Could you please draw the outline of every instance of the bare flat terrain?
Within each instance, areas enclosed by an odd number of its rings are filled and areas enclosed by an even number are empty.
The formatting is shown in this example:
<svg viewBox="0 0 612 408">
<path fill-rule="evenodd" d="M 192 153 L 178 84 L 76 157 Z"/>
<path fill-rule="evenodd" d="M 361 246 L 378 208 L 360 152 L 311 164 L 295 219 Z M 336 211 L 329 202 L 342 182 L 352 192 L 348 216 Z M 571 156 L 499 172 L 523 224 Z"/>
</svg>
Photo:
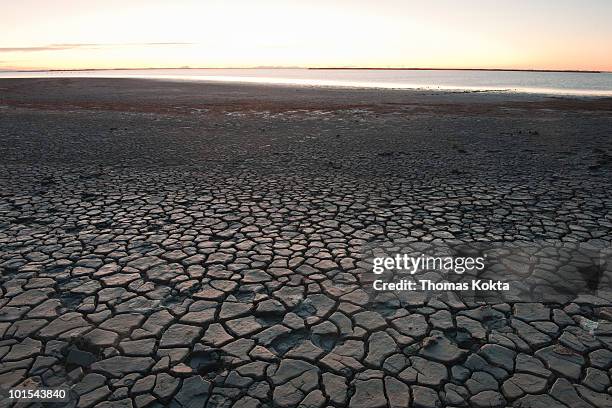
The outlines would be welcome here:
<svg viewBox="0 0 612 408">
<path fill-rule="evenodd" d="M 524 292 L 491 301 L 446 292 L 428 299 L 420 294 L 372 291 L 366 251 L 377 246 L 478 243 L 504 247 L 516 244 L 591 245 L 604 253 L 612 246 L 612 100 L 495 93 L 462 93 L 314 88 L 115 79 L 0 79 L 0 386 L 69 386 L 75 399 L 61 406 L 98 407 L 436 407 L 440 406 L 611 407 L 612 299 L 609 265 L 574 265 L 588 284 L 561 299 L 538 296 L 547 284 L 568 282 L 567 268 L 552 264 L 544 284 L 528 273 L 513 276 Z M 516 258 L 517 271 L 532 261 Z"/>
</svg>

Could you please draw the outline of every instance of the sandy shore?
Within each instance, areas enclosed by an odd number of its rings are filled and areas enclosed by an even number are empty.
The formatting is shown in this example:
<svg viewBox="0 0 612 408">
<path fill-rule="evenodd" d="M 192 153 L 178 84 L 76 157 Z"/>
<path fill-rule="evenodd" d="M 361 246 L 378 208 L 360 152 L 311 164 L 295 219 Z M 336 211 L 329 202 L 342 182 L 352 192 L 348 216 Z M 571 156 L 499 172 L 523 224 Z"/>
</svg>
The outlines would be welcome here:
<svg viewBox="0 0 612 408">
<path fill-rule="evenodd" d="M 609 268 L 557 256 L 543 262 L 555 265 L 545 276 L 535 277 L 528 254 L 534 247 L 591 245 L 604 261 L 612 244 L 612 99 L 546 97 L 541 95 L 366 90 L 108 79 L 0 79 L 0 388 L 26 383 L 71 387 L 79 406 L 317 407 L 450 406 L 611 406 L 612 332 L 612 295 Z M 372 291 L 367 261 L 371 250 L 428 244 L 448 247 L 475 242 L 497 248 L 518 248 L 514 272 L 506 276 L 514 283 L 512 294 L 488 299 L 448 292 L 429 298 L 423 294 Z M 563 298 L 550 295 L 547 284 L 565 286 Z M 579 274 L 585 283 L 567 283 Z"/>
</svg>

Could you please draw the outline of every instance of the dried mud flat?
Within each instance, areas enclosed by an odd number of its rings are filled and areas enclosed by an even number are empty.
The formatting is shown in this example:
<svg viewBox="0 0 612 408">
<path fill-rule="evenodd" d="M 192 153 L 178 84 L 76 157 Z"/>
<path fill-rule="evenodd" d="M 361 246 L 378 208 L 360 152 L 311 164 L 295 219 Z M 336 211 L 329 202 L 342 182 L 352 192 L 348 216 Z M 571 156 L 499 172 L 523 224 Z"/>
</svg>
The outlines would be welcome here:
<svg viewBox="0 0 612 408">
<path fill-rule="evenodd" d="M 55 406 L 101 407 L 505 407 L 612 407 L 612 293 L 610 276 L 601 272 L 586 292 L 565 301 L 480 301 L 449 292 L 430 297 L 371 291 L 365 249 L 378 241 L 398 245 L 429 244 L 538 242 L 593 245 L 606 251 L 612 245 L 612 102 L 512 95 L 316 89 L 130 80 L 0 80 L 0 387 L 68 386 L 75 400 Z M 0 407 L 13 404 L 2 398 Z"/>
</svg>

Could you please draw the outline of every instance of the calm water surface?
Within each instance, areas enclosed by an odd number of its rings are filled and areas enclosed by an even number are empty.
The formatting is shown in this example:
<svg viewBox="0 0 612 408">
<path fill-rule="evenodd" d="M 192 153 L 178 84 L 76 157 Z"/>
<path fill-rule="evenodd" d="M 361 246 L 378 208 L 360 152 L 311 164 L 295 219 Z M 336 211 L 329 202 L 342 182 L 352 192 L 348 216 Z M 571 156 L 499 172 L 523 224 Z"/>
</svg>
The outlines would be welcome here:
<svg viewBox="0 0 612 408">
<path fill-rule="evenodd" d="M 543 72 L 433 70 L 320 70 L 298 69 L 150 69 L 146 70 L 110 70 L 76 71 L 0 72 L 0 78 L 55 77 L 140 78 L 208 81 L 281 84 L 308 86 L 414 89 L 472 91 L 496 91 L 566 95 L 599 96 L 612 96 L 612 73 L 565 73 Z"/>
</svg>

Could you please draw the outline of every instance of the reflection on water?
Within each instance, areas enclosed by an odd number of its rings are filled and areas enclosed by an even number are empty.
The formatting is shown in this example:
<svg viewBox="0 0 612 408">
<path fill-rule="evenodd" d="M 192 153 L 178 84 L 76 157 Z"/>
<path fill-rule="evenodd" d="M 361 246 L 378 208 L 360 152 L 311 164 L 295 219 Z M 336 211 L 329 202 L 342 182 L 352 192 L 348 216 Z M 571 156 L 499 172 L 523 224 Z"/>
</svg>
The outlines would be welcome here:
<svg viewBox="0 0 612 408">
<path fill-rule="evenodd" d="M 612 96 L 612 73 L 531 72 L 499 71 L 422 70 L 329 70 L 295 69 L 149 69 L 147 70 L 112 70 L 33 72 L 0 72 L 0 78 L 33 77 L 92 77 L 115 78 L 142 78 L 203 81 L 236 82 L 314 86 L 404 89 L 454 90 L 465 91 L 495 91 L 571 95 L 598 96 Z"/>
</svg>

